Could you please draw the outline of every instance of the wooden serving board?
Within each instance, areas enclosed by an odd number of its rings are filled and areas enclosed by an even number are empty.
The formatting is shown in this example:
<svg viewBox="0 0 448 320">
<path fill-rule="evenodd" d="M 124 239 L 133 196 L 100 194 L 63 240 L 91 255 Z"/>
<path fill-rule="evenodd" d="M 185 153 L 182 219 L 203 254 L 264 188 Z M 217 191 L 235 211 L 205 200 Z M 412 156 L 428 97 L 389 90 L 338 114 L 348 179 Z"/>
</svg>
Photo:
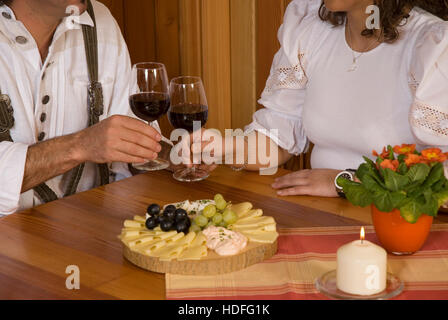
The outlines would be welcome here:
<svg viewBox="0 0 448 320">
<path fill-rule="evenodd" d="M 220 256 L 213 251 L 209 249 L 207 257 L 198 260 L 180 261 L 176 260 L 168 261 L 161 261 L 159 258 L 146 256 L 138 252 L 131 251 L 127 246 L 123 245 L 124 257 L 135 265 L 146 270 L 158 273 L 167 273 L 185 275 L 215 275 L 233 272 L 244 269 L 250 266 L 271 258 L 277 253 L 278 245 L 278 239 L 274 243 L 268 244 L 249 242 L 246 248 L 240 253 L 236 255 L 226 257 Z"/>
</svg>

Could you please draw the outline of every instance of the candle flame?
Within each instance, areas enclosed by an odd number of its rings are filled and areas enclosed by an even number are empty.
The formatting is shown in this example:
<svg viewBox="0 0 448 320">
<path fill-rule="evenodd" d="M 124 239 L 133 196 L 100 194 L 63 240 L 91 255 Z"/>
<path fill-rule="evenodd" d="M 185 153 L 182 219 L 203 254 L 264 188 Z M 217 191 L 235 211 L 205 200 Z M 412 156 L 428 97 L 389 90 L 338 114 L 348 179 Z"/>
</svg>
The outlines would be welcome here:
<svg viewBox="0 0 448 320">
<path fill-rule="evenodd" d="M 365 229 L 366 228 L 362 227 L 360 233 L 360 237 L 361 241 L 364 241 L 365 239 Z"/>
</svg>

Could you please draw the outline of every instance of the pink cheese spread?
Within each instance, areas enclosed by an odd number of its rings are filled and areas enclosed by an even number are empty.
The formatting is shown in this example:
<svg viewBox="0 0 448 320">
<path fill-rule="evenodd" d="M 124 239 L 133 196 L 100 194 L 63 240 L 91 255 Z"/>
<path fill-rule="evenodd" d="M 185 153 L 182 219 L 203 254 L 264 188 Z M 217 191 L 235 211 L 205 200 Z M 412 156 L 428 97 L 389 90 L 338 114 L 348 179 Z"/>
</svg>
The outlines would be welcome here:
<svg viewBox="0 0 448 320">
<path fill-rule="evenodd" d="M 235 255 L 242 251 L 247 245 L 247 238 L 239 232 L 236 232 L 220 227 L 211 226 L 206 229 L 202 231 L 207 240 L 207 247 L 215 251 L 219 255 L 224 256 L 228 256 Z"/>
</svg>

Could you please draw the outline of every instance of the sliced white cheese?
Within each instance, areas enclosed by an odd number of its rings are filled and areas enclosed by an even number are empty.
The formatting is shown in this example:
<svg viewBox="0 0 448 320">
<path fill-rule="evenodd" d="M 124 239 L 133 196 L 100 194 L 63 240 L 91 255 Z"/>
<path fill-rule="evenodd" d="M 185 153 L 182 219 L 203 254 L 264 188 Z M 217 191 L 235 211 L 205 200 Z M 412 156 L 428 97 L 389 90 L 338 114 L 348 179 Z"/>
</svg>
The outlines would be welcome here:
<svg viewBox="0 0 448 320">
<path fill-rule="evenodd" d="M 139 250 L 141 252 L 146 255 L 151 256 L 153 256 L 153 252 L 173 242 L 178 240 L 183 237 L 184 237 L 184 233 L 177 233 L 176 231 L 172 231 L 176 234 L 173 235 L 171 231 L 165 234 L 170 234 L 170 236 L 163 239 L 158 239 L 148 245 L 145 246 Z"/>
<path fill-rule="evenodd" d="M 134 216 L 134 221 L 136 221 L 142 223 L 146 223 L 146 217 L 142 216 Z"/>
<path fill-rule="evenodd" d="M 145 227 L 145 224 L 137 221 L 131 220 L 126 220 L 124 223 L 124 227 L 129 228 L 141 228 Z"/>
<path fill-rule="evenodd" d="M 180 254 L 178 258 L 179 261 L 196 260 L 200 260 L 205 257 L 207 256 L 208 252 L 206 245 L 201 245 L 199 246 L 189 247 Z"/>
<path fill-rule="evenodd" d="M 263 243 L 274 243 L 277 239 L 279 235 L 278 233 L 274 231 L 275 232 L 264 232 L 256 234 L 249 233 L 245 232 L 241 232 L 252 242 Z"/>
<path fill-rule="evenodd" d="M 251 210 L 253 206 L 252 204 L 248 202 L 243 202 L 245 203 L 236 204 L 232 204 L 230 208 L 236 213 L 239 217 L 244 215 Z"/>
<path fill-rule="evenodd" d="M 125 228 L 122 232 L 121 236 L 124 240 L 125 239 L 138 236 L 143 236 L 158 235 L 164 233 L 161 231 L 153 231 L 145 230 L 147 231 L 141 230 L 127 230 Z"/>
<path fill-rule="evenodd" d="M 240 220 L 236 222 L 233 226 L 238 227 L 258 227 L 270 224 L 275 224 L 275 221 L 273 217 L 270 217 L 264 216 L 262 217 L 258 217 L 240 221 Z"/>
<path fill-rule="evenodd" d="M 260 209 L 254 209 L 256 210 L 251 210 L 249 211 L 245 214 L 239 217 L 238 222 L 246 221 L 255 218 L 260 217 L 263 215 L 263 211 Z"/>
<path fill-rule="evenodd" d="M 206 245 L 206 242 L 207 240 L 205 236 L 202 232 L 199 232 L 196 236 L 191 244 L 191 247 L 199 246 L 203 245 Z"/>
<path fill-rule="evenodd" d="M 276 231 L 276 224 L 275 223 L 271 224 L 258 226 L 248 226 L 232 225 L 231 228 L 232 230 L 241 232 L 256 233 L 260 233 L 270 231 Z"/>
<path fill-rule="evenodd" d="M 194 233 L 190 233 L 184 237 L 177 241 L 165 247 L 158 251 L 153 253 L 155 257 L 156 256 L 159 257 L 161 261 L 170 261 L 176 258 L 186 249 L 187 249 L 196 236 L 197 235 L 193 232 Z"/>
</svg>

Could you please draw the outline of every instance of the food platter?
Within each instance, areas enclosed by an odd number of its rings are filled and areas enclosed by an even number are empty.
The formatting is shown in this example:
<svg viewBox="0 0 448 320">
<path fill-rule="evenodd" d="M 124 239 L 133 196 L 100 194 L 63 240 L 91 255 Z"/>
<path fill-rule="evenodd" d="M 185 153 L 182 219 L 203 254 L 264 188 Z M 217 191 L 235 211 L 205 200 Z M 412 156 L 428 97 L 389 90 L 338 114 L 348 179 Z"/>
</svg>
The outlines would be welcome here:
<svg viewBox="0 0 448 320">
<path fill-rule="evenodd" d="M 148 207 L 146 216 L 135 216 L 133 220 L 126 220 L 119 239 L 123 242 L 123 255 L 130 262 L 139 267 L 152 272 L 188 275 L 215 275 L 237 271 L 271 258 L 277 253 L 278 245 L 278 235 L 275 221 L 272 217 L 264 216 L 261 209 L 253 209 L 249 202 L 233 205 L 229 202 L 223 205 L 212 200 L 200 200 L 192 202 L 187 201 L 165 206 L 163 210 L 155 204 Z M 176 214 L 180 216 L 178 221 Z"/>
<path fill-rule="evenodd" d="M 264 244 L 250 243 L 243 252 L 233 256 L 223 257 L 212 251 L 208 253 L 208 256 L 200 260 L 180 261 L 176 260 L 168 261 L 162 261 L 158 258 L 150 257 L 134 251 L 125 246 L 123 252 L 126 259 L 135 265 L 141 268 L 152 272 L 161 273 L 167 273 L 185 275 L 216 275 L 238 271 L 246 268 L 252 265 L 260 263 L 274 256 L 277 252 L 277 241 L 271 244 Z"/>
</svg>

